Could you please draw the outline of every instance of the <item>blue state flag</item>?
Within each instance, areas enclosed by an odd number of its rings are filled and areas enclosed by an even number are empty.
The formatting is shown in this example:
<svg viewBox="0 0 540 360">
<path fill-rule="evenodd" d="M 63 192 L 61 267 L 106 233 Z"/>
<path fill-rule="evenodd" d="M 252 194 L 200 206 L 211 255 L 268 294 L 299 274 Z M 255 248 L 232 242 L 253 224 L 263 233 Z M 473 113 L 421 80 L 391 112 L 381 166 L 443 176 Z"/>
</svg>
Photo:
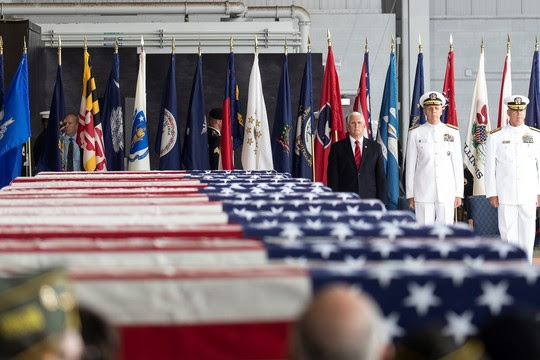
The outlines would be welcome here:
<svg viewBox="0 0 540 360">
<path fill-rule="evenodd" d="M 306 54 L 306 62 L 302 79 L 299 103 L 297 115 L 297 119 L 296 132 L 294 144 L 293 166 L 293 177 L 313 179 L 313 174 L 312 170 L 313 162 L 313 141 L 314 125 L 312 77 L 312 72 L 311 51 Z"/>
<path fill-rule="evenodd" d="M 390 57 L 390 62 L 387 73 L 379 118 L 379 128 L 377 138 L 378 143 L 381 145 L 384 158 L 384 162 L 386 173 L 388 192 L 388 200 L 387 209 L 394 210 L 398 208 L 399 188 L 398 148 L 398 139 L 399 135 L 398 116 L 397 110 L 398 104 L 397 95 L 398 97 L 395 58 L 395 54 L 392 50 Z"/>
<path fill-rule="evenodd" d="M 124 133 L 123 114 L 121 102 L 119 79 L 119 55 L 116 51 L 113 56 L 113 62 L 107 85 L 104 96 L 104 101 L 102 113 L 102 120 L 103 136 L 105 151 L 105 156 L 107 164 L 107 170 L 112 171 L 120 171 L 124 170 Z"/>
<path fill-rule="evenodd" d="M 183 164 L 187 170 L 203 170 L 210 169 L 209 153 L 208 144 L 207 126 L 204 99 L 202 72 L 202 56 L 199 55 L 195 72 L 192 84 L 191 96 L 189 106 L 186 131 L 183 152 Z"/>
<path fill-rule="evenodd" d="M 227 93 L 226 97 L 230 98 L 230 111 L 233 142 L 233 149 L 235 150 L 243 145 L 244 133 L 245 132 L 244 125 L 244 119 L 240 112 L 239 89 L 235 75 L 235 60 L 234 53 L 231 51 L 229 55 L 227 67 L 227 87 L 226 91 Z"/>
<path fill-rule="evenodd" d="M 411 106 L 410 116 L 409 129 L 414 126 L 418 124 L 424 124 L 426 121 L 425 115 L 423 109 L 419 103 L 420 98 L 424 92 L 424 78 L 423 57 L 423 53 L 419 51 L 417 62 L 414 84 Z"/>
<path fill-rule="evenodd" d="M 533 60 L 528 95 L 530 102 L 527 107 L 526 111 L 526 115 L 525 124 L 535 128 L 540 129 L 540 66 L 539 51 L 535 50 L 533 57 Z"/>
<path fill-rule="evenodd" d="M 160 159 L 159 164 L 159 170 L 179 170 L 181 165 L 180 162 L 181 157 L 180 150 L 180 139 L 178 135 L 178 110 L 176 84 L 175 66 L 175 54 L 172 53 L 166 80 L 162 101 L 155 145 L 155 150 L 159 155 Z"/>
<path fill-rule="evenodd" d="M 22 156 L 21 148 L 31 135 L 30 130 L 30 117 L 28 87 L 28 73 L 27 54 L 23 53 L 19 65 L 15 73 L 5 96 L 4 108 L 0 115 L 0 187 L 8 185 L 13 179 L 21 174 Z"/>
<path fill-rule="evenodd" d="M 62 69 L 61 65 L 58 65 L 57 70 L 56 81 L 50 108 L 50 112 L 42 151 L 39 159 L 34 159 L 37 161 L 36 172 L 47 171 L 62 171 L 62 161 L 61 157 L 63 153 L 60 149 L 64 146 L 62 137 L 60 137 L 60 123 L 65 117 L 65 108 L 62 77 Z"/>
<path fill-rule="evenodd" d="M 281 172 L 292 173 L 292 153 L 291 148 L 293 145 L 292 118 L 289 73 L 288 70 L 288 57 L 285 53 L 283 64 L 276 105 L 275 115 L 271 140 L 273 164 L 274 170 Z"/>
</svg>

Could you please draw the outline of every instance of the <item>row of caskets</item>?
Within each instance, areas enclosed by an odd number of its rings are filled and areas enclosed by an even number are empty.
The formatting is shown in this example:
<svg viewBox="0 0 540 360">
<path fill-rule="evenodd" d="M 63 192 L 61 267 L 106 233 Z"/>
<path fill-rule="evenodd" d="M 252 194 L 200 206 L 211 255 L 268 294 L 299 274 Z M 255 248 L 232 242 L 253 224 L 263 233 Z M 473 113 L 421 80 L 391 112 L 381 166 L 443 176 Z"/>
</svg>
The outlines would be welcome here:
<svg viewBox="0 0 540 360">
<path fill-rule="evenodd" d="M 386 211 L 380 201 L 359 199 L 356 194 L 332 192 L 321 184 L 267 171 L 179 171 L 175 172 L 42 173 L 33 178 L 18 178 L 0 192 L 0 265 L 4 270 L 67 266 L 76 281 L 79 302 L 97 310 L 119 328 L 123 337 L 122 354 L 125 359 L 172 358 L 195 359 L 251 359 L 282 358 L 286 356 L 288 326 L 315 291 L 334 281 L 349 283 L 373 296 L 383 309 L 387 331 L 396 338 L 426 323 L 438 323 L 446 333 L 459 342 L 472 335 L 486 318 L 517 307 L 536 308 L 540 302 L 539 270 L 528 265 L 524 251 L 505 242 L 475 238 L 468 225 L 419 226 L 410 212 Z"/>
</svg>

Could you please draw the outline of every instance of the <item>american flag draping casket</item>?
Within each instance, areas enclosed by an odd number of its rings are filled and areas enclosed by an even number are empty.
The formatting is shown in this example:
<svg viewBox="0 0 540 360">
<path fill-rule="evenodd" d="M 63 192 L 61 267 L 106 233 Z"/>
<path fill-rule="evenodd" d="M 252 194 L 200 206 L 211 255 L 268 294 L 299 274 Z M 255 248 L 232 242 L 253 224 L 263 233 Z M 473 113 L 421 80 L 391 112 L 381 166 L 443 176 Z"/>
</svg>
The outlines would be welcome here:
<svg viewBox="0 0 540 360">
<path fill-rule="evenodd" d="M 477 265 L 484 262 L 499 261 L 508 261 L 527 262 L 526 252 L 516 245 L 500 241 L 472 239 L 468 238 L 464 239 L 455 238 L 450 241 L 437 241 L 433 239 L 415 239 L 407 238 L 394 241 L 383 238 L 366 240 L 353 238 L 346 241 L 330 240 L 326 237 L 319 239 L 308 237 L 303 239 L 289 240 L 278 240 L 266 237 L 265 243 L 268 259 L 273 260 L 282 260 L 293 263 L 322 262 L 341 262 L 352 265 L 362 265 L 368 262 L 377 262 L 402 261 L 405 267 L 419 265 L 427 262 L 458 261 Z"/>
<path fill-rule="evenodd" d="M 257 241 L 242 239 L 210 238 L 180 238 L 138 237 L 115 239 L 96 239 L 80 237 L 41 239 L 39 235 L 35 238 L 29 236 L 23 240 L 5 238 L 0 241 L 0 265 L 8 267 L 21 267 L 25 269 L 35 269 L 59 266 L 94 269 L 102 266 L 109 267 L 158 267 L 169 266 L 196 267 L 208 268 L 228 265 L 232 266 L 261 265 L 266 264 L 266 253 L 264 245 Z"/>
<path fill-rule="evenodd" d="M 362 219 L 357 221 L 346 221 L 326 223 L 320 221 L 308 222 L 304 224 L 293 223 L 293 222 L 277 224 L 271 222 L 265 223 L 252 223 L 244 224 L 243 227 L 245 236 L 251 238 L 278 237 L 292 239 L 311 236 L 318 237 L 326 237 L 343 240 L 354 237 L 382 237 L 390 239 L 415 237 L 422 238 L 446 239 L 457 238 L 472 238 L 474 235 L 472 231 L 468 226 L 459 224 L 453 225 L 445 225 L 427 226 L 408 222 L 408 220 L 401 220 L 397 222 L 382 222 L 370 223 Z"/>
<path fill-rule="evenodd" d="M 340 281 L 352 284 L 371 294 L 383 307 L 387 328 L 393 336 L 402 336 L 406 331 L 429 321 L 441 321 L 448 334 L 459 340 L 472 333 L 489 316 L 517 306 L 538 307 L 537 269 L 519 264 L 524 261 L 523 252 L 514 246 L 498 241 L 488 242 L 474 238 L 468 226 L 418 226 L 411 212 L 387 211 L 379 200 L 360 200 L 357 194 L 332 192 L 321 184 L 270 171 L 236 171 L 189 171 L 86 173 L 41 173 L 34 178 L 17 179 L 0 194 L 0 257 L 0 266 L 19 270 L 62 263 L 69 268 L 76 281 L 79 301 L 105 315 L 122 332 L 122 359 L 281 359 L 287 356 L 287 329 L 313 293 L 329 282 Z"/>
<path fill-rule="evenodd" d="M 441 327 L 444 334 L 451 336 L 459 344 L 469 336 L 476 334 L 480 326 L 491 317 L 513 309 L 529 309 L 540 316 L 540 268 L 525 263 L 521 265 L 503 266 L 499 263 L 487 264 L 482 263 L 477 266 L 459 264 L 431 265 L 404 266 L 400 264 L 384 264 L 362 268 L 346 267 L 321 267 L 309 269 L 314 292 L 332 282 L 340 282 L 347 283 L 371 295 L 380 306 L 385 316 L 385 326 L 392 337 L 404 336 L 408 331 L 431 324 Z"/>
</svg>

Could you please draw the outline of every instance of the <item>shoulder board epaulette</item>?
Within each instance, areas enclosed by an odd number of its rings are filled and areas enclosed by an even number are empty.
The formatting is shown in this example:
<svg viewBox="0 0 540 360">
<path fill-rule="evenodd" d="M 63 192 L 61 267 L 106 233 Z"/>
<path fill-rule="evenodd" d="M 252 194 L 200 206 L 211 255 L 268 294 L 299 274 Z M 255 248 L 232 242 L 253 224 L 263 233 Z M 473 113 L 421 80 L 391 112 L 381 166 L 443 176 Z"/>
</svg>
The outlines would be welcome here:
<svg viewBox="0 0 540 360">
<path fill-rule="evenodd" d="M 540 132 L 540 129 L 530 126 L 529 125 L 529 129 L 530 129 L 536 132 Z"/>
<path fill-rule="evenodd" d="M 460 129 L 456 126 L 449 124 L 447 124 L 445 125 L 456 130 L 458 130 Z"/>
<path fill-rule="evenodd" d="M 421 124 L 417 124 L 419 123 L 416 124 L 409 128 L 409 131 L 413 130 L 419 127 Z"/>
<path fill-rule="evenodd" d="M 492 134 L 501 130 L 502 128 L 503 127 L 499 127 L 495 129 L 494 129 L 489 132 L 489 134 Z"/>
</svg>

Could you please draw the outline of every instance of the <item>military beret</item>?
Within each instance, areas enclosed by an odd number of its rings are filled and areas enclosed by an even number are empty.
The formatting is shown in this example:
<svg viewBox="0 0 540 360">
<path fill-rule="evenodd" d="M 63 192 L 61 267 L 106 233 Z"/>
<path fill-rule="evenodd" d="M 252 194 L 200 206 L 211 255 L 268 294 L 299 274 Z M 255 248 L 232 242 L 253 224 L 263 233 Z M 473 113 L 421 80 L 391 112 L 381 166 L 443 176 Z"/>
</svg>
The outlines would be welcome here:
<svg viewBox="0 0 540 360">
<path fill-rule="evenodd" d="M 214 108 L 210 110 L 209 115 L 211 117 L 215 119 L 217 119 L 221 120 L 222 118 L 222 109 L 218 108 Z"/>
</svg>

